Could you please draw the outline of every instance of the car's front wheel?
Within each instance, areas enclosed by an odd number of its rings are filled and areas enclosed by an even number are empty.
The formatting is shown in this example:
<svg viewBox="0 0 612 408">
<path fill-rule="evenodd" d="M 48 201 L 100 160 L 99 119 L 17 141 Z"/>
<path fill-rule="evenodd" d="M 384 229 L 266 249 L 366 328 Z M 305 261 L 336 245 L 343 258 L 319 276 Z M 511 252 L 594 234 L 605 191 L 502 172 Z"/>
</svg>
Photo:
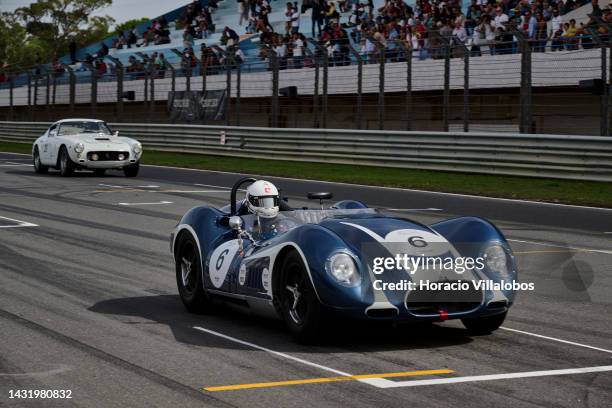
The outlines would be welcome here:
<svg viewBox="0 0 612 408">
<path fill-rule="evenodd" d="M 484 335 L 489 334 L 498 329 L 503 323 L 506 317 L 507 312 L 491 316 L 471 318 L 462 319 L 462 322 L 467 329 L 470 334 L 477 335 Z"/>
<path fill-rule="evenodd" d="M 68 177 L 72 175 L 74 171 L 75 166 L 70 157 L 67 148 L 63 145 L 60 150 L 59 162 L 60 172 L 60 176 Z"/>
<path fill-rule="evenodd" d="M 135 177 L 138 175 L 139 171 L 139 163 L 134 163 L 123 168 L 124 172 L 125 177 Z"/>
<path fill-rule="evenodd" d="M 35 172 L 40 174 L 44 174 L 48 172 L 48 166 L 43 165 L 40 158 L 40 154 L 37 146 L 34 150 L 33 159 Z"/>
<path fill-rule="evenodd" d="M 190 233 L 184 233 L 179 236 L 176 246 L 175 257 L 176 278 L 178 288 L 181 299 L 187 310 L 193 313 L 202 313 L 206 311 L 210 308 L 210 302 L 207 294 L 204 289 L 202 281 L 201 260 L 198 247 L 194 239 Z"/>
<path fill-rule="evenodd" d="M 324 323 L 323 318 L 322 307 L 318 299 L 300 255 L 296 252 L 292 252 L 287 255 L 283 261 L 279 289 L 280 308 L 284 320 L 287 326 L 292 333 L 299 341 L 308 342 L 315 341 L 317 336 L 320 334 Z"/>
</svg>

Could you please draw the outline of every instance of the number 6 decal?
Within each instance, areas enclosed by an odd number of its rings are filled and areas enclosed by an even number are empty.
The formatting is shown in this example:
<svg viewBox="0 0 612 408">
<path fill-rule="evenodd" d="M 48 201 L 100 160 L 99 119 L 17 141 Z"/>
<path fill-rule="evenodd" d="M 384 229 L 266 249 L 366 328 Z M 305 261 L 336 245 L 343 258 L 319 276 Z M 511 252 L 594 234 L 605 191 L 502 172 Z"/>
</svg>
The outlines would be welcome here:
<svg viewBox="0 0 612 408">
<path fill-rule="evenodd" d="M 224 257 L 229 253 L 229 249 L 224 249 L 218 257 L 215 266 L 217 270 L 221 269 L 222 266 L 224 261 Z"/>
<path fill-rule="evenodd" d="M 419 248 L 420 248 L 424 247 L 428 245 L 426 241 L 420 236 L 413 236 L 408 238 L 408 243 L 413 246 Z"/>
<path fill-rule="evenodd" d="M 225 282 L 229 269 L 233 262 L 235 256 L 239 249 L 239 245 L 238 240 L 232 240 L 224 243 L 214 250 L 209 259 L 209 264 L 208 269 L 210 280 L 215 288 L 221 288 Z"/>
</svg>

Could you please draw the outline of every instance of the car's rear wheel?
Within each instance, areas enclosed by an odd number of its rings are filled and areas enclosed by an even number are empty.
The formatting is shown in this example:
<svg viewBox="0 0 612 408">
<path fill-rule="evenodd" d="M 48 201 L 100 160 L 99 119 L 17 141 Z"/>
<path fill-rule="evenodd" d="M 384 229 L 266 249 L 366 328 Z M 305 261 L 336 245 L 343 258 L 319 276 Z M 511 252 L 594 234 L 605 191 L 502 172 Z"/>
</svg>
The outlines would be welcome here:
<svg viewBox="0 0 612 408">
<path fill-rule="evenodd" d="M 69 177 L 73 174 L 75 167 L 74 163 L 71 160 L 66 147 L 62 146 L 60 150 L 59 162 L 60 166 L 60 175 L 65 177 Z"/>
<path fill-rule="evenodd" d="M 470 318 L 462 319 L 462 322 L 467 329 L 470 334 L 477 335 L 484 335 L 489 334 L 498 329 L 503 323 L 508 312 L 504 312 L 504 313 L 491 316 L 480 317 L 474 318 Z"/>
<path fill-rule="evenodd" d="M 179 236 L 176 246 L 175 259 L 176 275 L 177 285 L 181 299 L 187 310 L 193 313 L 203 313 L 209 309 L 210 302 L 202 283 L 201 263 L 199 249 L 194 239 L 190 233 L 184 233 Z"/>
<path fill-rule="evenodd" d="M 37 146 L 34 150 L 33 159 L 35 172 L 40 174 L 44 174 L 48 172 L 49 167 L 42 164 L 39 151 Z"/>
<path fill-rule="evenodd" d="M 97 176 L 104 176 L 106 172 L 106 169 L 95 169 L 94 171 L 94 175 Z"/>
<path fill-rule="evenodd" d="M 322 311 L 322 307 L 318 299 L 300 255 L 296 252 L 290 252 L 285 258 L 282 265 L 279 289 L 280 309 L 287 326 L 294 336 L 299 340 L 305 342 L 311 342 L 315 340 L 320 333 L 324 323 Z"/>
<path fill-rule="evenodd" d="M 139 163 L 134 163 L 123 168 L 124 172 L 125 177 L 135 177 L 138 175 L 139 171 Z"/>
</svg>

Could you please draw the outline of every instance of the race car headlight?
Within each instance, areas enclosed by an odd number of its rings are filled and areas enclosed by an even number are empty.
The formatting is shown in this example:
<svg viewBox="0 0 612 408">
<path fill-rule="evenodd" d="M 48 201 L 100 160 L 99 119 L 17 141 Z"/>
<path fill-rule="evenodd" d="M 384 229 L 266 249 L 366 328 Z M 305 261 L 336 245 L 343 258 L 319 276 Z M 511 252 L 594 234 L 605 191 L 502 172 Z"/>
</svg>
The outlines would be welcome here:
<svg viewBox="0 0 612 408">
<path fill-rule="evenodd" d="M 84 145 L 83 143 L 79 143 L 74 146 L 74 148 L 75 152 L 80 154 L 81 153 L 84 151 Z"/>
<path fill-rule="evenodd" d="M 132 145 L 132 150 L 135 155 L 139 155 L 142 151 L 142 147 L 140 143 L 135 143 L 137 144 Z"/>
<path fill-rule="evenodd" d="M 501 245 L 493 244 L 486 248 L 483 254 L 484 262 L 489 272 L 500 278 L 508 278 L 513 270 L 513 261 L 511 256 Z"/>
<path fill-rule="evenodd" d="M 326 267 L 329 274 L 342 285 L 351 286 L 357 286 L 361 281 L 361 277 L 357 269 L 354 259 L 350 255 L 340 252 L 333 255 L 327 260 Z"/>
</svg>

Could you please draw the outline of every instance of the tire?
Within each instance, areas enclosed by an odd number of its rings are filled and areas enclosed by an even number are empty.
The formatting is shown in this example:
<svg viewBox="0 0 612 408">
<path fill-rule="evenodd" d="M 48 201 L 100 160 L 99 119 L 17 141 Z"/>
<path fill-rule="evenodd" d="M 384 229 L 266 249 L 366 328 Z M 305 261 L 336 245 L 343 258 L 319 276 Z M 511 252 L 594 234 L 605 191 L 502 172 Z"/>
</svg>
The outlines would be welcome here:
<svg viewBox="0 0 612 408">
<path fill-rule="evenodd" d="M 139 171 L 139 164 L 138 162 L 124 167 L 123 169 L 125 177 L 135 177 L 138 175 Z"/>
<path fill-rule="evenodd" d="M 282 265 L 278 297 L 280 301 L 280 308 L 282 316 L 288 328 L 298 341 L 309 343 L 315 342 L 321 333 L 324 324 L 322 307 L 318 299 L 300 255 L 296 252 L 292 250 L 284 259 Z"/>
<path fill-rule="evenodd" d="M 70 177 L 74 172 L 75 166 L 71 159 L 65 146 L 62 146 L 60 150 L 59 163 L 60 175 L 64 177 Z"/>
<path fill-rule="evenodd" d="M 45 174 L 48 172 L 49 168 L 48 166 L 43 165 L 40 159 L 40 156 L 39 151 L 37 146 L 34 151 L 33 157 L 34 167 L 35 172 L 39 174 Z"/>
<path fill-rule="evenodd" d="M 477 335 L 486 335 L 491 333 L 498 329 L 503 323 L 506 317 L 507 312 L 496 315 L 476 318 L 462 319 L 462 322 L 467 329 L 470 334 Z"/>
<path fill-rule="evenodd" d="M 95 176 L 104 176 L 106 172 L 106 169 L 95 169 L 93 172 Z"/>
<path fill-rule="evenodd" d="M 182 301 L 188 312 L 202 314 L 210 309 L 210 301 L 208 296 L 204 289 L 202 281 L 201 259 L 198 247 L 194 239 L 190 233 L 184 233 L 179 236 L 176 246 L 175 259 L 176 277 L 178 290 Z"/>
</svg>

